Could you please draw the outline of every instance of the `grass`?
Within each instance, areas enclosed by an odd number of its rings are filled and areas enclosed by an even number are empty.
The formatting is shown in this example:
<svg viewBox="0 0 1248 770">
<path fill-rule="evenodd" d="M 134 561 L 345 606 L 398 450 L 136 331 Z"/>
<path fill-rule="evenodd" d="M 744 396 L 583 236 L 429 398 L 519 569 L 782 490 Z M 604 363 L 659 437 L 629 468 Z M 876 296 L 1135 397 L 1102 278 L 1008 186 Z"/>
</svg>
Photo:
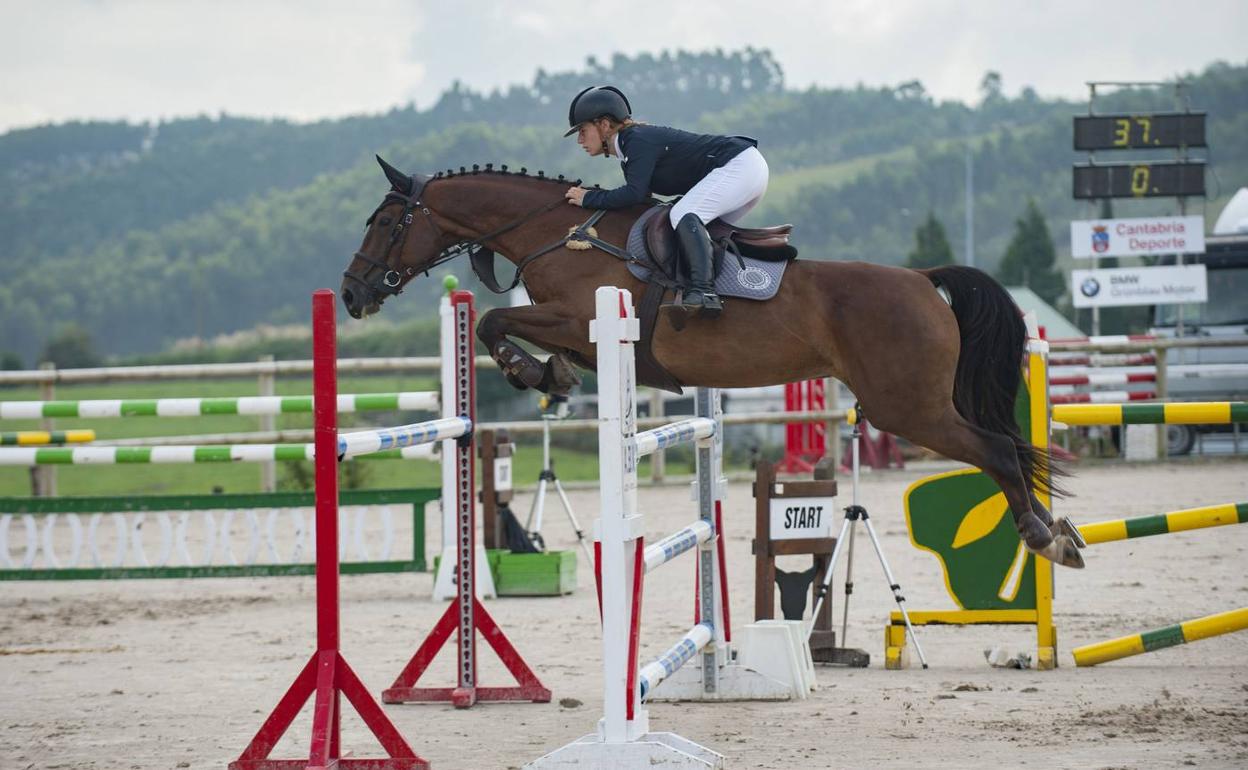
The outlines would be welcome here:
<svg viewBox="0 0 1248 770">
<path fill-rule="evenodd" d="M 766 205 L 773 210 L 781 210 L 799 195 L 802 188 L 811 185 L 836 186 L 851 182 L 856 178 L 871 172 L 881 163 L 913 162 L 918 158 L 915 145 L 908 145 L 891 151 L 859 156 L 841 162 L 808 165 L 789 171 L 771 175 L 766 196 Z M 968 139 L 961 137 L 948 137 L 933 141 L 931 147 L 937 151 L 945 151 L 951 147 L 963 145 Z M 969 139 L 977 145 L 998 138 L 1005 129 L 997 129 L 973 135 Z M 1021 138 L 1040 129 L 1033 126 L 1016 131 L 1016 137 Z"/>
<path fill-rule="evenodd" d="M 219 488 L 221 492 L 240 493 L 261 491 L 260 465 L 253 463 L 214 463 L 194 465 L 57 466 L 58 496 L 110 495 L 209 494 Z M 374 489 L 436 487 L 440 485 L 440 470 L 436 462 L 385 460 L 381 461 L 358 461 L 361 468 L 358 488 Z M 598 458 L 595 452 L 551 449 L 557 475 L 564 482 L 595 482 L 598 477 Z M 513 459 L 513 479 L 517 489 L 535 486 L 541 469 L 540 442 L 520 441 Z M 26 467 L 0 467 L 0 496 L 28 496 L 30 492 L 30 472 Z M 692 464 L 668 459 L 667 468 L 668 475 L 685 475 L 693 473 Z M 293 483 L 294 476 L 279 464 L 279 482 Z M 311 463 L 304 463 L 299 478 L 311 480 Z M 638 472 L 641 478 L 649 477 L 648 463 L 643 461 Z"/>
<path fill-rule="evenodd" d="M 253 463 L 108 466 L 57 466 L 57 490 L 60 495 L 210 493 L 217 487 L 228 493 L 260 491 L 261 466 Z M 96 430 L 97 444 L 107 445 L 110 439 L 260 431 L 260 418 L 252 416 L 211 415 L 174 418 L 141 417 L 100 419 L 60 419 L 52 421 L 55 428 L 87 428 Z M 184 397 L 228 397 L 257 395 L 256 379 L 67 384 L 56 386 L 54 400 L 129 399 Z M 370 488 L 390 486 L 437 486 L 437 469 L 428 463 L 389 461 L 377 461 L 364 471 Z M 341 393 L 437 389 L 434 380 L 426 376 L 347 377 L 338 380 Z M 394 424 L 425 419 L 425 412 L 342 414 L 339 427 Z M 25 495 L 30 493 L 30 470 L 24 467 L 0 467 L 0 495 Z M 274 415 L 274 427 L 279 430 L 311 429 L 312 414 Z M 305 395 L 310 392 L 306 378 L 277 379 L 273 388 L 277 395 Z M 41 400 L 38 387 L 0 388 L 1 400 Z M 3 430 L 29 430 L 42 428 L 39 420 L 5 420 Z M 290 475 L 279 468 L 279 480 Z"/>
<path fill-rule="evenodd" d="M 823 185 L 838 185 L 846 183 L 874 169 L 878 163 L 913 160 L 916 152 L 912 146 L 889 152 L 856 157 L 843 162 L 812 165 L 770 176 L 767 189 L 766 200 L 768 206 L 782 207 L 795 199 L 803 187 L 814 184 Z"/>
<path fill-rule="evenodd" d="M 209 494 L 216 490 L 233 494 L 261 490 L 261 465 L 253 463 L 213 463 L 112 466 L 56 466 L 58 495 L 66 496 L 136 494 Z M 259 431 L 260 418 L 230 414 L 177 418 L 142 417 L 102 419 L 60 419 L 53 421 L 55 429 L 87 428 L 96 430 L 98 445 L 108 445 L 109 439 Z M 135 382 L 57 385 L 54 396 L 55 400 L 119 399 L 186 397 L 227 397 L 257 394 L 255 379 L 185 381 Z M 437 487 L 440 483 L 440 470 L 434 462 L 388 460 L 384 461 L 359 461 L 350 476 L 359 488 Z M 427 376 L 344 376 L 338 381 L 341 394 L 436 389 L 436 384 Z M 566 482 L 592 482 L 598 479 L 597 452 L 555 448 L 551 450 L 559 477 Z M 513 463 L 513 477 L 520 488 L 536 483 L 541 469 L 540 435 L 519 437 Z M 341 429 L 371 425 L 390 425 L 426 419 L 425 412 L 341 414 Z M 23 496 L 31 494 L 30 468 L 0 466 L 0 496 Z M 311 478 L 311 463 L 282 463 L 278 469 L 279 486 L 305 489 Z M 312 428 L 311 414 L 273 416 L 276 430 Z M 278 395 L 303 395 L 309 392 L 305 378 L 278 379 L 274 389 Z M 38 387 L 0 388 L 0 400 L 40 400 Z M 694 472 L 685 455 L 669 453 L 668 470 L 675 476 Z M 41 429 L 39 420 L 5 420 L 4 431 Z M 645 478 L 649 471 L 644 463 L 638 474 Z"/>
</svg>

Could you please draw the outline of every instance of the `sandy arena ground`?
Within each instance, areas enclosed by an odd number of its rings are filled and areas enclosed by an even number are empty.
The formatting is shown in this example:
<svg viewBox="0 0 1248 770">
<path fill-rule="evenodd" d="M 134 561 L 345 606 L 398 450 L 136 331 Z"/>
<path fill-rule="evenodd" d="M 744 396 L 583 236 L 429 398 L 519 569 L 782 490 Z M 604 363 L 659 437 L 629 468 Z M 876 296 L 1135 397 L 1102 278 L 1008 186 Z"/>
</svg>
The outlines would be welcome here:
<svg viewBox="0 0 1248 770">
<path fill-rule="evenodd" d="M 1239 526 L 1106 544 L 1088 550 L 1089 569 L 1058 574 L 1056 607 L 1061 669 L 1049 672 L 992 669 L 984 661 L 982 649 L 998 644 L 1035 650 L 1030 628 L 931 628 L 918 631 L 932 669 L 895 672 L 882 669 L 883 624 L 894 603 L 864 538 L 857 550 L 848 642 L 872 653 L 870 669 L 819 668 L 819 689 L 807 702 L 652 705 L 652 729 L 673 731 L 724 753 L 735 768 L 1245 768 L 1248 760 L 1248 632 L 1084 669 L 1075 669 L 1069 651 L 1074 646 L 1248 605 L 1248 526 Z M 314 582 L 309 578 L 4 584 L 0 601 L 0 769 L 222 768 L 237 756 L 314 650 Z M 466 712 L 439 705 L 386 706 L 385 710 L 417 751 L 439 768 L 515 768 L 591 731 L 601 712 L 600 641 L 591 570 L 581 563 L 578 592 L 568 597 L 489 601 L 489 610 L 555 695 L 551 704 L 484 704 Z M 1155 513 L 1203 504 L 1248 500 L 1248 463 L 1241 461 L 1082 468 L 1070 483 L 1078 497 L 1064 506 L 1081 522 Z M 389 683 L 446 607 L 428 599 L 432 578 L 422 575 L 344 577 L 344 656 L 374 693 Z M 935 559 L 907 543 L 900 494 L 920 473 L 909 471 L 867 475 L 861 492 L 912 610 L 951 607 Z M 692 569 L 672 565 L 652 576 L 645 602 L 642 657 L 653 657 L 686 630 L 691 614 Z M 752 610 L 752 501 L 748 484 L 733 484 L 725 513 L 734 622 L 746 622 Z M 686 488 L 641 489 L 648 537 L 660 536 L 693 519 Z M 307 757 L 310 719 L 305 710 L 272 756 Z M 545 535 L 554 548 L 574 548 L 575 539 L 556 501 L 548 504 Z M 380 753 L 353 714 L 344 719 L 344 746 L 359 757 Z M 572 504 L 586 526 L 595 516 L 596 490 L 572 491 Z M 508 684 L 500 667 L 482 643 L 481 684 Z M 448 648 L 423 684 L 454 683 Z M 430 542 L 438 542 L 437 522 L 430 522 Z M 526 512 L 529 498 L 522 495 L 514 508 Z"/>
</svg>

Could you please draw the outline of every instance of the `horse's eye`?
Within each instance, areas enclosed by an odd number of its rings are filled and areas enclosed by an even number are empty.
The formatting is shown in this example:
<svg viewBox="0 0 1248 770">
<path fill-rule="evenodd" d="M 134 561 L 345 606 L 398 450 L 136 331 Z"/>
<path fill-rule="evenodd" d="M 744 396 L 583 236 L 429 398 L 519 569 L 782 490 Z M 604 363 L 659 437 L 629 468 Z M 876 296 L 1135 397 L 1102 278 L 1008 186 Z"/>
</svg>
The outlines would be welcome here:
<svg viewBox="0 0 1248 770">
<path fill-rule="evenodd" d="M 378 224 L 382 227 L 389 227 L 392 221 L 390 217 L 384 216 L 379 219 Z"/>
</svg>

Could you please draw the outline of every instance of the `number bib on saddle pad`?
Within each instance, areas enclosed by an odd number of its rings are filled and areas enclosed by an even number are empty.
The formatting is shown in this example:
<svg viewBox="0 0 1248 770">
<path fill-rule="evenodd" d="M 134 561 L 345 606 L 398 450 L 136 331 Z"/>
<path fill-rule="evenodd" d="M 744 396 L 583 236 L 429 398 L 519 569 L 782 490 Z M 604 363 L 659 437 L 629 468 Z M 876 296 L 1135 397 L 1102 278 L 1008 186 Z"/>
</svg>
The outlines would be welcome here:
<svg viewBox="0 0 1248 770">
<path fill-rule="evenodd" d="M 760 301 L 770 299 L 776 294 L 788 261 L 764 261 L 747 257 L 740 257 L 730 252 L 722 254 L 722 266 L 714 282 L 715 292 L 721 296 L 743 298 Z M 631 228 L 626 248 L 633 260 L 627 263 L 630 271 L 638 280 L 647 281 L 656 268 L 646 244 L 646 228 L 652 217 L 660 215 L 667 216 L 671 207 L 667 205 L 660 205 L 647 210 Z M 716 244 L 717 255 L 723 248 Z"/>
</svg>

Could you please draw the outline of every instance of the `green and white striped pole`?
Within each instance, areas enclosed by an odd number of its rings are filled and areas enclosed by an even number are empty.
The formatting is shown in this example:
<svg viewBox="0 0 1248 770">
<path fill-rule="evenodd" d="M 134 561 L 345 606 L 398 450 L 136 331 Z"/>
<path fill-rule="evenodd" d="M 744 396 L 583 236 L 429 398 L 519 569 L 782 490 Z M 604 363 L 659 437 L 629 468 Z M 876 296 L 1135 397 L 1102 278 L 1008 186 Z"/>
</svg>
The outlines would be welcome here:
<svg viewBox="0 0 1248 770">
<path fill-rule="evenodd" d="M 127 399 L 86 400 L 78 401 L 0 401 L 0 419 L 81 418 L 105 418 L 143 416 L 172 417 L 215 415 L 269 415 L 302 413 L 311 414 L 313 410 L 313 396 L 268 396 L 200 398 Z M 437 410 L 439 406 L 438 393 L 430 392 L 401 392 L 366 394 L 340 394 L 337 398 L 339 413 L 370 410 Z"/>
<path fill-rule="evenodd" d="M 155 464 L 292 461 L 310 461 L 314 459 L 313 443 L 303 444 L 278 444 L 132 447 L 34 447 L 0 448 L 0 466 Z M 389 449 L 365 454 L 348 454 L 351 459 L 438 459 L 433 443 Z"/>
</svg>

